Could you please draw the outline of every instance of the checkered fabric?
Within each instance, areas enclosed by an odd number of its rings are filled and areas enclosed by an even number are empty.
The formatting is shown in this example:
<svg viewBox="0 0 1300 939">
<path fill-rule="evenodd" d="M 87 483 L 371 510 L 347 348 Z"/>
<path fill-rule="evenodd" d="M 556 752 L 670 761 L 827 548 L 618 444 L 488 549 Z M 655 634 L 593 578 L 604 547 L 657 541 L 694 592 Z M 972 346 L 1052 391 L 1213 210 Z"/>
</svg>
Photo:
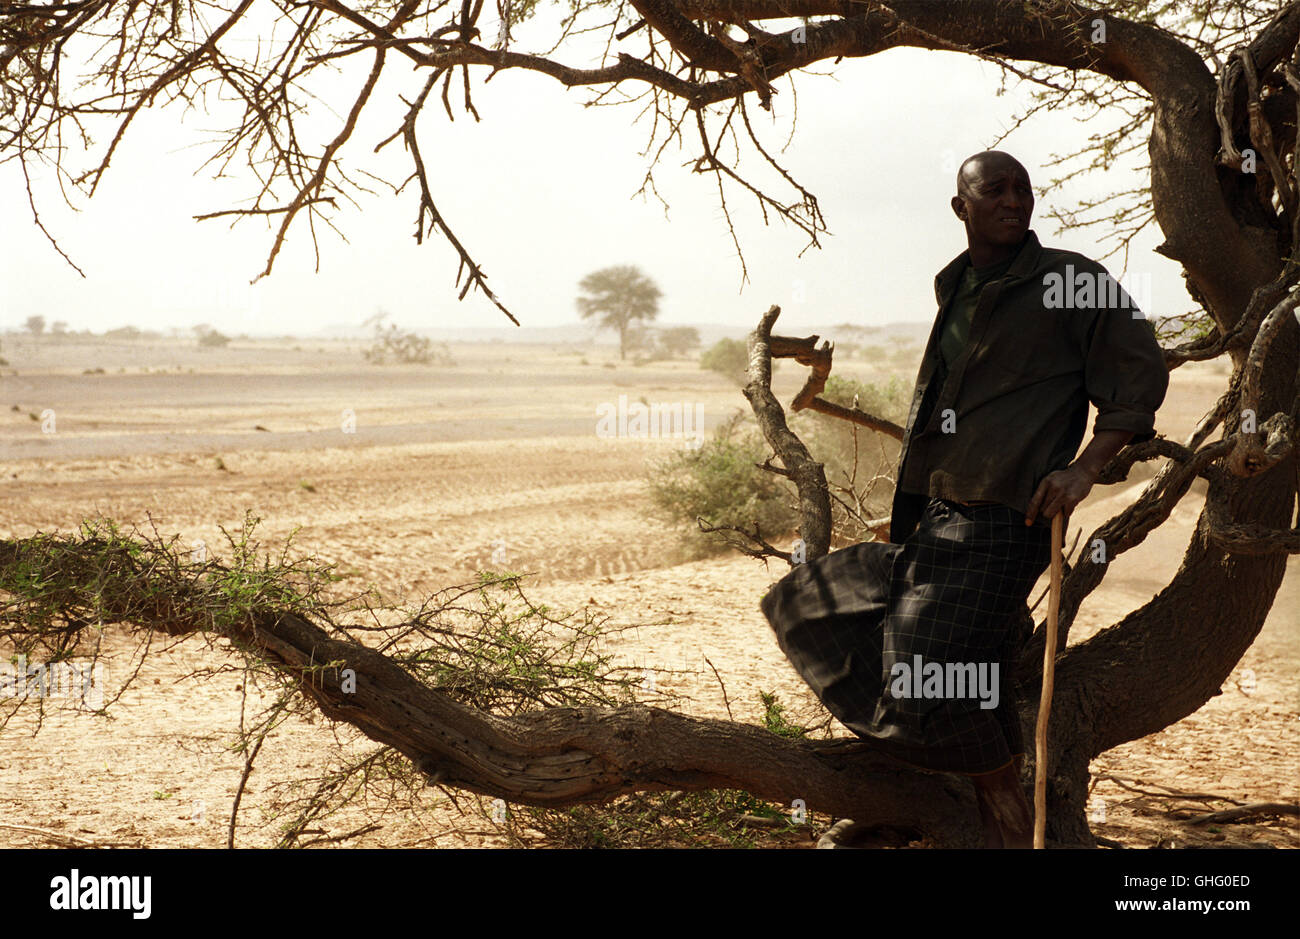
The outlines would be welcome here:
<svg viewBox="0 0 1300 939">
<path fill-rule="evenodd" d="M 1050 524 L 1024 525 L 1024 515 L 1005 505 L 968 506 L 935 498 L 929 502 L 915 531 L 902 544 L 858 543 L 796 567 L 772 587 L 760 604 L 785 654 L 830 712 L 852 731 L 894 757 L 937 772 L 984 773 L 1003 767 L 1023 746 L 1010 672 L 1018 648 L 1028 639 L 1029 619 L 1024 615 L 1027 596 L 1050 560 Z M 914 666 L 918 654 L 922 663 L 998 663 L 998 707 L 985 710 L 977 696 L 895 697 L 890 680 L 895 662 Z"/>
</svg>

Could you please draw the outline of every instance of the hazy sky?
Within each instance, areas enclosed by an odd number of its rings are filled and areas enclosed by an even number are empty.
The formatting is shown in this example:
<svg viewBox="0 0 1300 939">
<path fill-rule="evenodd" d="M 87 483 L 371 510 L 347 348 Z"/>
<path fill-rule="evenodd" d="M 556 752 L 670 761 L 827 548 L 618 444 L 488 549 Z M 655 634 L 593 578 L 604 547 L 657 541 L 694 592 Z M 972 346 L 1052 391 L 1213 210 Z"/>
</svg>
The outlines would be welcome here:
<svg viewBox="0 0 1300 939">
<path fill-rule="evenodd" d="M 779 159 L 819 198 L 831 234 L 799 258 L 806 237 L 789 224 L 764 225 L 752 197 L 731 186 L 727 195 L 750 273 L 742 291 L 740 264 L 720 210 L 715 178 L 682 167 L 697 151 L 670 146 L 656 170 L 656 183 L 672 208 L 633 196 L 645 173 L 649 120 L 634 122 L 642 104 L 586 108 L 592 89 L 568 90 L 547 76 L 505 71 L 474 92 L 482 123 L 461 112 L 451 124 L 439 104 L 427 107 L 420 138 L 439 208 L 524 326 L 575 323 L 575 285 L 589 271 L 612 264 L 637 264 L 662 287 L 661 323 L 713 322 L 749 327 L 772 302 L 783 306 L 783 327 L 851 321 L 866 324 L 934 318 L 933 274 L 965 247 L 963 230 L 949 208 L 957 162 L 993 143 L 1030 99 L 1027 84 L 998 97 L 998 69 L 967 56 L 898 50 L 866 59 L 845 59 L 830 76 L 797 77 L 798 120 L 795 137 Z M 13 328 L 34 313 L 96 331 L 126 324 L 162 330 L 205 322 L 229 333 L 300 333 L 335 324 L 358 324 L 381 307 L 409 327 L 504 326 L 509 322 L 479 293 L 456 301 L 454 251 L 440 238 L 414 243 L 415 194 L 362 196 L 360 209 L 345 204 L 334 216 L 348 243 L 318 224 L 321 272 L 315 273 L 310 233 L 301 215 L 271 276 L 248 286 L 264 264 L 273 234 L 261 220 L 194 222 L 192 215 L 230 207 L 253 191 L 247 169 L 215 182 L 212 168 L 198 172 L 225 106 L 214 101 L 207 111 L 158 108 L 140 117 L 93 200 L 75 199 L 79 211 L 68 210 L 48 174 L 36 190 L 46 223 L 87 275 L 84 279 L 63 262 L 32 224 L 17 169 L 0 166 L 3 253 L 0 328 Z M 399 181 L 409 172 L 399 139 L 376 157 L 373 146 L 397 126 L 396 94 L 414 95 L 423 78 L 397 61 L 343 154 L 345 165 Z M 1068 152 L 1105 125 L 1059 111 L 1036 118 L 1001 145 L 1024 162 L 1037 186 L 1060 174 L 1044 167 L 1054 152 Z M 1078 198 L 1148 183 L 1131 168 L 1038 197 L 1033 224 L 1042 241 L 1101 257 L 1097 230 L 1057 235 L 1048 207 L 1072 208 Z M 1160 235 L 1153 226 L 1130 255 L 1129 272 L 1151 278 L 1150 313 L 1169 314 L 1190 308 L 1177 265 L 1151 252 Z M 750 102 L 751 118 L 770 152 L 779 152 L 789 132 L 793 100 L 783 79 L 770 116 Z M 325 99 L 344 112 L 362 78 L 352 66 Z M 310 113 L 319 140 L 331 137 L 342 119 L 323 104 Z M 546 24 L 539 21 L 513 43 L 518 50 L 538 49 Z M 1124 263 L 1119 254 L 1104 263 L 1118 276 Z M 757 156 L 742 168 L 763 175 Z M 586 65 L 578 48 L 563 60 Z"/>
</svg>

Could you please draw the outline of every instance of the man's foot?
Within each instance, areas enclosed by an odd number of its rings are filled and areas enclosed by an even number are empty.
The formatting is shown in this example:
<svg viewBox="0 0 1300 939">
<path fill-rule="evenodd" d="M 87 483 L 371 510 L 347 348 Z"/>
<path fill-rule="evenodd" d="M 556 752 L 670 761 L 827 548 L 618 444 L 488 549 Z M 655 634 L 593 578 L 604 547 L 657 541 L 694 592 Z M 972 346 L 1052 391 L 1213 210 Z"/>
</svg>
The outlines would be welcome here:
<svg viewBox="0 0 1300 939">
<path fill-rule="evenodd" d="M 972 775 L 985 834 L 985 846 L 1032 849 L 1033 843 L 1033 816 L 1021 786 L 1015 760 L 993 773 Z M 993 844 L 995 831 L 1000 844 Z"/>
<path fill-rule="evenodd" d="M 922 833 L 907 826 L 899 826 L 882 823 L 872 824 L 858 823 L 851 819 L 838 819 L 818 840 L 815 847 L 819 849 L 861 849 L 904 848 L 925 840 Z"/>
<path fill-rule="evenodd" d="M 858 848 L 863 847 L 862 843 L 869 830 L 867 826 L 858 823 L 850 819 L 839 819 L 817 840 L 816 849 L 835 849 Z"/>
<path fill-rule="evenodd" d="M 977 784 L 976 789 L 977 804 L 979 811 L 981 824 L 984 835 L 984 848 L 995 849 L 1004 847 L 1001 832 L 988 801 L 982 789 Z"/>
</svg>

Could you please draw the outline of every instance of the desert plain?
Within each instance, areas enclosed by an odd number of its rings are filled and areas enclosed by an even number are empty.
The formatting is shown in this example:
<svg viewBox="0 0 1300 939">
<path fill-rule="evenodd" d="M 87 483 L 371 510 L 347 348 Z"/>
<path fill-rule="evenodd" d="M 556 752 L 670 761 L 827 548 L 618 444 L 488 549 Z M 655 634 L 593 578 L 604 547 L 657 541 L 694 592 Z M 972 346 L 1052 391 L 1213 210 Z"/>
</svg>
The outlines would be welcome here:
<svg viewBox="0 0 1300 939">
<path fill-rule="evenodd" d="M 785 659 L 758 608 L 758 599 L 786 568 L 729 552 L 698 558 L 681 548 L 681 530 L 652 512 L 646 479 L 650 465 L 684 440 L 611 438 L 597 433 L 598 412 L 626 398 L 697 406 L 707 433 L 747 405 L 736 382 L 700 368 L 697 357 L 633 365 L 608 344 L 466 342 L 449 344 L 453 365 L 369 365 L 358 341 L 331 339 L 238 340 L 221 349 L 200 348 L 193 340 L 123 341 L 7 335 L 0 375 L 0 538 L 75 531 L 85 518 L 107 517 L 207 545 L 216 554 L 249 512 L 260 518 L 257 537 L 273 548 L 292 536 L 292 552 L 337 564 L 349 587 L 368 585 L 398 596 L 422 596 L 502 565 L 524 573 L 529 599 L 559 608 L 595 610 L 616 628 L 609 651 L 618 661 L 649 674 L 675 710 L 761 724 L 764 692 L 776 694 L 792 716 L 816 716 L 818 704 Z M 0 846 L 220 847 L 226 844 L 231 805 L 246 765 L 227 745 L 245 706 L 260 700 L 231 654 L 197 636 L 157 647 L 140 662 L 139 639 L 114 626 L 103 636 L 107 683 L 140 670 L 106 718 L 69 706 L 48 708 L 40 728 L 25 708 L 0 732 Z M 1110 750 L 1094 760 L 1089 815 L 1096 834 L 1125 847 L 1300 847 L 1295 816 L 1228 824 L 1191 824 L 1194 815 L 1256 802 L 1296 802 L 1300 789 L 1300 562 L 1293 558 L 1263 630 L 1215 699 L 1163 731 Z M 311 715 L 289 719 L 269 736 L 245 785 L 234 838 L 240 847 L 274 846 L 279 831 L 265 810 L 286 785 L 322 772 L 358 742 Z M 321 844 L 379 847 L 507 846 L 501 826 L 430 788 L 415 807 L 374 816 L 360 803 L 321 826 Z M 1084 641 L 1148 601 L 1175 573 L 1204 499 L 1199 482 L 1160 529 L 1115 563 L 1079 615 L 1070 642 Z M 1212 405 L 1228 379 L 1224 362 L 1177 368 L 1156 429 L 1181 442 Z M 1134 498 L 1152 473 L 1140 465 L 1126 483 L 1095 489 L 1070 522 L 1086 534 Z M 852 358 L 837 361 L 834 373 L 869 381 L 914 378 L 920 346 L 885 365 Z M 828 819 L 813 806 L 805 831 L 757 837 L 764 846 L 810 847 Z M 804 379 L 801 368 L 783 362 L 773 387 L 786 404 Z"/>
</svg>

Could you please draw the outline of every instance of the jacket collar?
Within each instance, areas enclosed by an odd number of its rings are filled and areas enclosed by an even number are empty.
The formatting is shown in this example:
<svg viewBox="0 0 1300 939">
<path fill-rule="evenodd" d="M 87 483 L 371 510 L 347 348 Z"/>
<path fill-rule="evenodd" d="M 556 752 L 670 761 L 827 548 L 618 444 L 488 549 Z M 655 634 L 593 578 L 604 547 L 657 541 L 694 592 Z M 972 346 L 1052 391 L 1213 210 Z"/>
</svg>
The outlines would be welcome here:
<svg viewBox="0 0 1300 939">
<path fill-rule="evenodd" d="M 1008 283 L 1029 279 L 1036 273 L 1043 254 L 1043 249 L 1034 231 L 1030 228 L 1023 244 L 1007 272 L 1003 276 L 1003 280 Z M 935 279 L 936 300 L 943 306 L 955 290 L 959 278 L 969 262 L 969 249 L 966 249 L 941 270 Z"/>
</svg>

